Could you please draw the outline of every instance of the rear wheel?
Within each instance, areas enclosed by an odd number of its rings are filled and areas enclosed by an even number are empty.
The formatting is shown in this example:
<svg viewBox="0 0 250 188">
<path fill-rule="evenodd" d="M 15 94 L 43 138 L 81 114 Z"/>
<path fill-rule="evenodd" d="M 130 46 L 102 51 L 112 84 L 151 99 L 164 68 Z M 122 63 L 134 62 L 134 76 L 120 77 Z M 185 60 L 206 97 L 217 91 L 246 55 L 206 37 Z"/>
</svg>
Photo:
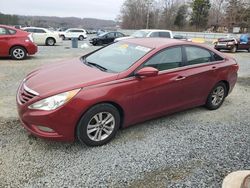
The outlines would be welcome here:
<svg viewBox="0 0 250 188">
<path fill-rule="evenodd" d="M 79 40 L 82 41 L 84 40 L 84 38 L 81 34 L 81 36 L 79 36 Z"/>
<path fill-rule="evenodd" d="M 62 40 L 65 40 L 67 38 L 63 35 L 61 35 Z"/>
<path fill-rule="evenodd" d="M 10 52 L 10 54 L 12 58 L 13 59 L 18 60 L 22 60 L 26 58 L 27 57 L 27 53 L 26 49 L 20 46 L 15 46 L 17 47 L 13 47 Z"/>
<path fill-rule="evenodd" d="M 55 44 L 55 39 L 51 38 L 47 38 L 46 41 L 46 45 L 49 46 L 54 46 Z"/>
<path fill-rule="evenodd" d="M 209 95 L 207 99 L 206 106 L 209 110 L 215 110 L 219 108 L 223 103 L 228 91 L 227 92 L 227 88 L 226 85 L 222 82 L 221 82 L 217 84 L 216 85 L 212 90 Z"/>
<path fill-rule="evenodd" d="M 249 47 L 248 52 L 250 52 L 250 48 Z"/>
<path fill-rule="evenodd" d="M 77 132 L 76 130 L 77 137 L 80 141 L 81 142 L 87 144 L 85 145 L 94 146 L 99 146 L 103 145 L 107 143 L 112 139 L 113 139 L 120 125 L 120 115 L 117 109 L 112 105 L 107 103 L 102 103 L 104 104 L 99 104 L 93 107 L 86 112 L 82 117 L 77 127 Z"/>
</svg>

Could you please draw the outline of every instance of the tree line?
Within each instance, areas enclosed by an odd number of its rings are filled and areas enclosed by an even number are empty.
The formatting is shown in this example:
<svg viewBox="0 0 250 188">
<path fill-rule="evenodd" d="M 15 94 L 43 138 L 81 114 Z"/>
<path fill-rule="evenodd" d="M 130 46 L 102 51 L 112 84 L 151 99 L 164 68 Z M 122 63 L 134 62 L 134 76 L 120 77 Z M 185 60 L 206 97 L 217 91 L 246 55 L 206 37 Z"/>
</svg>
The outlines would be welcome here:
<svg viewBox="0 0 250 188">
<path fill-rule="evenodd" d="M 133 29 L 152 28 L 167 29 L 178 30 L 201 31 L 207 30 L 215 32 L 222 32 L 227 31 L 232 32 L 233 27 L 240 27 L 242 31 L 246 30 L 250 31 L 250 0 L 125 0 L 124 4 L 123 4 L 119 18 L 123 29 Z"/>
<path fill-rule="evenodd" d="M 5 14 L 0 13 L 0 24 L 13 25 L 17 25 L 19 21 L 18 17 L 17 15 L 13 15 Z"/>
</svg>

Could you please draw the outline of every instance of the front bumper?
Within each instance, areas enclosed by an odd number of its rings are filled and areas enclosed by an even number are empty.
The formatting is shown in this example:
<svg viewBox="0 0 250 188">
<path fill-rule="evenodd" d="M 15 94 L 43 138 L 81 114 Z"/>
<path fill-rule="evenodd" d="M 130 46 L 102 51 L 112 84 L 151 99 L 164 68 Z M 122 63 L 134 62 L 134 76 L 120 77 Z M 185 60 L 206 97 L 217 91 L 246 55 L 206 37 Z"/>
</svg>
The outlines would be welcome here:
<svg viewBox="0 0 250 188">
<path fill-rule="evenodd" d="M 29 55 L 35 55 L 33 54 L 37 53 L 38 49 L 37 45 L 31 42 L 28 44 L 27 44 L 26 48 Z"/>
<path fill-rule="evenodd" d="M 82 114 L 81 108 L 77 108 L 77 101 L 72 100 L 55 110 L 50 111 L 36 110 L 32 110 L 27 107 L 36 101 L 40 100 L 40 96 L 36 96 L 29 101 L 25 103 L 20 101 L 20 95 L 22 83 L 18 90 L 16 98 L 17 107 L 19 118 L 24 128 L 28 131 L 35 136 L 42 138 L 51 140 L 60 141 L 73 142 L 75 139 L 75 129 L 79 119 Z"/>
</svg>

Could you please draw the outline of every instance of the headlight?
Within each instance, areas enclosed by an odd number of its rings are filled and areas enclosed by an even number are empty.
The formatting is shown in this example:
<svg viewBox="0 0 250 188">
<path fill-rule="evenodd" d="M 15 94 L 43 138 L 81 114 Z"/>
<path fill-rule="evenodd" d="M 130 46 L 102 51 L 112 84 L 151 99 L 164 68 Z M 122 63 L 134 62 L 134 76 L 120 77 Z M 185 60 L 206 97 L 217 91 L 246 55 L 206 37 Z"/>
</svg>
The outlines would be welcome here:
<svg viewBox="0 0 250 188">
<path fill-rule="evenodd" d="M 81 89 L 78 89 L 74 90 L 58 94 L 41 100 L 37 102 L 36 102 L 28 107 L 30 109 L 43 110 L 47 111 L 54 110 L 58 108 L 67 102 L 75 96 L 80 90 Z"/>
</svg>

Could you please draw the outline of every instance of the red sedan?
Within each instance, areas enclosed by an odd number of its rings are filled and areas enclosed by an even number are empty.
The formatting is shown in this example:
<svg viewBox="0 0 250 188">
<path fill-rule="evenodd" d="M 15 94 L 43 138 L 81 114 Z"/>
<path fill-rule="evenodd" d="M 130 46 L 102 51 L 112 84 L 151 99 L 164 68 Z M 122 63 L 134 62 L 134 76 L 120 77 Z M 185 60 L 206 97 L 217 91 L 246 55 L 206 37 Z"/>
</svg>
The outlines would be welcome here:
<svg viewBox="0 0 250 188">
<path fill-rule="evenodd" d="M 33 42 L 32 35 L 24 31 L 7 26 L 3 25 L 0 25 L 0 57 L 6 57 L 10 56 L 14 59 L 16 60 L 20 60 L 25 59 L 28 55 L 32 55 L 36 53 L 37 51 L 37 47 Z"/>
<path fill-rule="evenodd" d="M 238 65 L 234 59 L 225 56 L 212 48 L 179 40 L 169 39 L 149 38 L 145 39 L 130 39 L 113 44 L 82 57 L 82 58 L 41 68 L 29 74 L 20 85 L 17 95 L 17 103 L 20 119 L 24 127 L 33 134 L 39 137 L 63 141 L 72 141 L 76 138 L 87 145 L 94 146 L 106 144 L 114 137 L 119 128 L 124 128 L 136 123 L 182 110 L 204 105 L 211 110 L 218 109 L 235 85 L 237 78 Z"/>
</svg>

